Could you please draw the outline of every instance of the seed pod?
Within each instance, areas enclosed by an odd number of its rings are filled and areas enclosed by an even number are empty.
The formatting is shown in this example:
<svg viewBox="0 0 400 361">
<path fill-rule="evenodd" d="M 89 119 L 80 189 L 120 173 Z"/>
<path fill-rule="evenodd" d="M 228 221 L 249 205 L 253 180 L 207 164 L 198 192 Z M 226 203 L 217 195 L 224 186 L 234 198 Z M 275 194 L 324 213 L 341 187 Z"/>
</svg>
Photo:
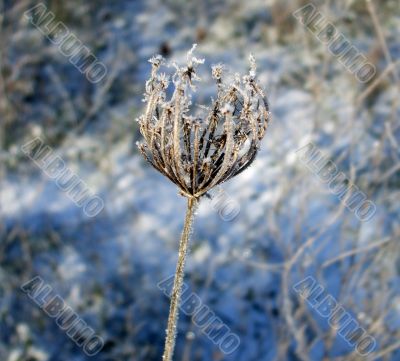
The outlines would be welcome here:
<svg viewBox="0 0 400 361">
<path fill-rule="evenodd" d="M 187 64 L 183 67 L 173 64 L 176 70 L 172 77 L 174 89 L 171 99 L 167 100 L 166 91 L 170 83 L 169 75 L 159 74 L 159 70 L 165 61 L 160 55 L 148 60 L 152 64 L 151 77 L 146 83 L 145 101 L 147 105 L 145 113 L 139 118 L 140 130 L 145 140 L 137 146 L 145 159 L 155 168 L 179 187 L 181 194 L 189 198 L 199 198 L 212 188 L 230 179 L 244 170 L 254 161 L 267 127 L 270 117 L 267 99 L 256 78 L 256 65 L 254 57 L 250 55 L 250 72 L 242 77 L 236 75 L 234 81 L 227 84 L 224 80 L 223 66 L 219 64 L 212 68 L 212 74 L 217 86 L 217 97 L 208 109 L 208 114 L 202 119 L 188 115 L 191 108 L 191 93 L 196 90 L 194 82 L 201 80 L 197 74 L 197 67 L 205 61 L 193 55 L 196 45 L 187 54 Z"/>
</svg>

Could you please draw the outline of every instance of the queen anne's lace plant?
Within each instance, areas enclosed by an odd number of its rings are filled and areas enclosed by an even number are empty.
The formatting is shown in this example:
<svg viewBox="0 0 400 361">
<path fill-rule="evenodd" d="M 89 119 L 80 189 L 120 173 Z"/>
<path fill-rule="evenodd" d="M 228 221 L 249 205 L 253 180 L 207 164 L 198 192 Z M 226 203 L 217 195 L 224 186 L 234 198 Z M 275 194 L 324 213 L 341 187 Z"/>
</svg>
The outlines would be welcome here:
<svg viewBox="0 0 400 361">
<path fill-rule="evenodd" d="M 254 160 L 267 127 L 270 116 L 266 97 L 256 79 L 256 65 L 254 57 L 250 55 L 250 72 L 242 77 L 237 74 L 231 82 L 224 82 L 224 67 L 220 64 L 212 67 L 212 74 L 217 86 L 217 96 L 208 109 L 206 116 L 202 118 L 191 115 L 191 93 L 196 90 L 194 82 L 200 80 L 197 74 L 197 67 L 205 61 L 192 55 L 196 45 L 187 54 L 187 64 L 183 67 L 173 64 L 175 71 L 172 78 L 164 73 L 159 73 L 160 68 L 166 63 L 160 55 L 149 60 L 152 65 L 151 77 L 146 83 L 145 101 L 147 105 L 145 113 L 138 119 L 144 142 L 138 144 L 139 149 L 145 158 L 151 165 L 177 185 L 182 195 L 188 198 L 188 207 L 183 231 L 180 243 L 179 256 L 171 298 L 171 305 L 163 360 L 168 361 L 172 359 L 176 333 L 176 327 L 186 253 L 195 207 L 200 197 L 204 195 L 212 188 L 230 179 L 245 170 Z M 167 99 L 167 89 L 172 79 L 174 88 L 171 98 Z"/>
</svg>

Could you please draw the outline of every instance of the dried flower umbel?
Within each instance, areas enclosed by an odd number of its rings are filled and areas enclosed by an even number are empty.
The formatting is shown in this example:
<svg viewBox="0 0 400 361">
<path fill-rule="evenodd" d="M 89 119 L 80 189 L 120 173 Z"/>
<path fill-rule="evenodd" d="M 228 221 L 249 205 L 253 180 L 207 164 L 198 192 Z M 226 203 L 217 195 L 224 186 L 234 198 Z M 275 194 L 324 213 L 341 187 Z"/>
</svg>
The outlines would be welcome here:
<svg viewBox="0 0 400 361">
<path fill-rule="evenodd" d="M 200 80 L 197 74 L 197 67 L 205 61 L 193 56 L 194 46 L 187 54 L 187 64 L 183 67 L 173 64 L 175 71 L 172 78 L 158 71 L 165 62 L 160 55 L 149 60 L 152 65 L 151 77 L 146 83 L 145 101 L 147 105 L 145 113 L 138 119 L 144 142 L 138 144 L 139 149 L 145 158 L 151 165 L 177 185 L 182 195 L 188 198 L 188 205 L 184 228 L 180 241 L 179 254 L 171 298 L 171 303 L 163 361 L 171 361 L 174 348 L 181 290 L 183 281 L 184 267 L 194 211 L 200 197 L 206 194 L 212 188 L 230 179 L 245 170 L 254 160 L 267 127 L 270 116 L 266 97 L 256 79 L 256 68 L 255 59 L 250 55 L 250 72 L 242 78 L 237 74 L 229 84 L 224 81 L 224 66 L 214 65 L 211 72 L 217 86 L 217 97 L 207 109 L 207 115 L 201 118 L 190 114 L 191 108 L 191 95 L 195 90 L 194 82 Z M 170 100 L 166 94 L 171 79 L 175 88 Z"/>
</svg>

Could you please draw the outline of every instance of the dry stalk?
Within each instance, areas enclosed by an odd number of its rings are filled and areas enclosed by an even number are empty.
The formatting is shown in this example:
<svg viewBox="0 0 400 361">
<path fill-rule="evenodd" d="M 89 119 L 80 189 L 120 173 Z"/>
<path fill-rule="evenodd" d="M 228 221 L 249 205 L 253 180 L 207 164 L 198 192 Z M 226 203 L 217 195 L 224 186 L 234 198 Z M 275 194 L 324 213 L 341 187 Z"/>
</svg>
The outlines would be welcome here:
<svg viewBox="0 0 400 361">
<path fill-rule="evenodd" d="M 168 100 L 166 94 L 171 78 L 158 70 L 166 63 L 160 55 L 148 60 L 152 65 L 151 77 L 146 83 L 145 101 L 147 104 L 145 112 L 138 120 L 144 140 L 138 147 L 143 156 L 152 166 L 178 186 L 180 194 L 188 198 L 187 211 L 179 248 L 179 253 L 171 299 L 170 309 L 163 361 L 171 361 L 173 356 L 185 262 L 195 208 L 199 199 L 215 186 L 228 180 L 245 170 L 254 160 L 267 127 L 270 115 L 267 101 L 264 93 L 256 79 L 256 66 L 254 57 L 250 57 L 250 72 L 244 76 L 235 75 L 234 80 L 228 83 L 224 81 L 223 66 L 219 64 L 212 67 L 212 74 L 217 86 L 217 97 L 212 103 L 205 116 L 190 114 L 191 106 L 191 95 L 195 90 L 194 82 L 201 80 L 197 75 L 197 67 L 205 61 L 192 55 L 196 45 L 187 54 L 187 64 L 182 67 L 172 64 L 175 69 L 172 79 L 174 86 L 172 97 Z"/>
</svg>

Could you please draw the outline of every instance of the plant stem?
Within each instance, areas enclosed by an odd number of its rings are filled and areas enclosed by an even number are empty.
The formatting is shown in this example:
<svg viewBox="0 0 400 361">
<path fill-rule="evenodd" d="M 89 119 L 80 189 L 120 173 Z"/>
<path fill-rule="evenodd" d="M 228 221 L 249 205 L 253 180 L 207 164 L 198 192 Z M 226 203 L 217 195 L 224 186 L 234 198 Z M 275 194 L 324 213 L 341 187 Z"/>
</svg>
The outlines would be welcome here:
<svg viewBox="0 0 400 361">
<path fill-rule="evenodd" d="M 178 314 L 184 275 L 184 269 L 188 245 L 191 233 L 194 214 L 197 202 L 195 198 L 188 198 L 187 207 L 183 230 L 180 241 L 178 259 L 176 268 L 173 288 L 171 296 L 166 338 L 163 357 L 163 361 L 172 361 L 177 331 Z"/>
</svg>

